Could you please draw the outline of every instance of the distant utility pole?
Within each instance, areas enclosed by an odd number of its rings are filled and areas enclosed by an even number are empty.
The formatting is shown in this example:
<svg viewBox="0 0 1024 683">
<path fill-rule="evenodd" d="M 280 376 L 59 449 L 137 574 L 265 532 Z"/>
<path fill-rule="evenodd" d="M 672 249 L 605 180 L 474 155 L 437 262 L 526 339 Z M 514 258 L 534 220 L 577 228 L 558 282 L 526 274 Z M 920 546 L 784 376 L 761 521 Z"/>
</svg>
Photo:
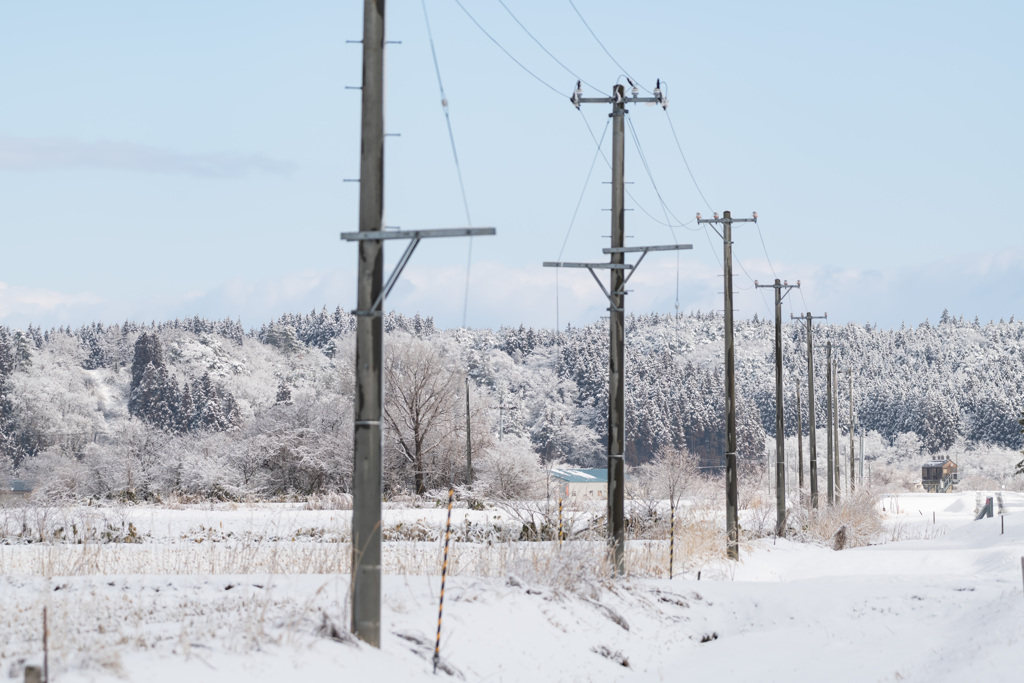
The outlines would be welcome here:
<svg viewBox="0 0 1024 683">
<path fill-rule="evenodd" d="M 609 357 L 608 474 L 608 529 L 615 575 L 625 574 L 624 465 L 625 404 L 624 397 L 624 307 L 625 285 L 648 252 L 691 249 L 693 245 L 683 244 L 643 247 L 625 247 L 624 208 L 624 128 L 627 103 L 656 103 L 667 109 L 667 102 L 658 83 L 651 97 L 639 97 L 639 88 L 630 81 L 632 88 L 630 95 L 626 95 L 625 86 L 616 84 L 611 97 L 583 98 L 579 81 L 570 99 L 577 109 L 584 103 L 612 104 L 611 116 L 613 124 L 612 169 L 611 247 L 601 250 L 610 257 L 609 263 L 543 262 L 545 267 L 587 268 L 609 301 L 609 322 L 610 334 Z M 606 289 L 596 273 L 596 269 L 610 269 L 610 288 Z M 639 259 L 632 265 L 624 263 L 626 253 L 639 253 Z"/>
<path fill-rule="evenodd" d="M 859 455 L 860 459 L 859 470 L 859 479 L 862 486 L 864 485 L 864 433 L 865 429 L 862 424 L 860 427 L 860 444 L 859 442 L 860 451 Z"/>
<path fill-rule="evenodd" d="M 733 332 L 732 232 L 732 222 L 757 222 L 757 212 L 752 213 L 752 218 L 744 218 L 732 219 L 730 211 L 725 211 L 721 219 L 716 211 L 712 219 L 703 219 L 697 214 L 697 223 L 710 224 L 723 241 L 724 293 L 725 380 L 726 400 L 726 430 L 727 434 L 726 455 L 726 508 L 727 554 L 730 559 L 739 560 L 738 483 L 736 418 L 735 405 L 735 366 Z M 718 232 L 717 224 L 722 225 L 722 232 Z"/>
<path fill-rule="evenodd" d="M 835 482 L 833 429 L 833 414 L 834 410 L 833 401 L 832 362 L 832 346 L 830 340 L 826 344 L 827 395 L 826 404 L 827 450 L 827 501 L 829 505 L 834 505 L 834 490 Z"/>
<path fill-rule="evenodd" d="M 470 404 L 470 383 L 468 374 L 465 381 L 466 385 L 466 444 L 467 466 L 467 486 L 472 488 L 473 482 L 472 450 L 471 443 L 471 427 Z"/>
<path fill-rule="evenodd" d="M 382 461 L 381 423 L 383 388 L 383 323 L 384 301 L 420 240 L 424 238 L 495 234 L 494 228 L 469 228 L 416 231 L 385 231 L 383 221 L 384 199 L 384 65 L 385 21 L 384 0 L 364 0 L 361 148 L 360 168 L 359 231 L 340 234 L 343 240 L 358 242 L 356 331 L 351 591 L 351 630 L 357 637 L 374 647 L 380 647 L 381 607 L 381 531 Z M 384 282 L 384 241 L 388 239 L 411 239 L 410 243 L 388 280 Z"/>
<path fill-rule="evenodd" d="M 777 277 L 772 285 L 761 285 L 755 280 L 755 288 L 774 288 L 775 302 L 775 354 L 776 376 L 776 499 L 777 507 L 776 536 L 785 537 L 786 502 L 784 430 L 783 402 L 782 355 L 782 311 L 781 306 L 783 298 L 794 288 L 800 288 L 800 281 L 795 285 L 788 285 L 788 281 L 783 284 Z"/>
<path fill-rule="evenodd" d="M 809 435 L 809 460 L 811 504 L 813 508 L 817 508 L 819 503 L 818 498 L 818 477 L 816 457 L 816 426 L 814 392 L 814 376 L 812 323 L 814 319 L 827 319 L 827 312 L 822 316 L 813 316 L 809 311 L 803 316 L 794 316 L 806 320 L 807 328 L 808 387 Z"/>
<path fill-rule="evenodd" d="M 854 445 L 855 425 L 854 421 L 853 400 L 852 367 L 846 370 L 848 375 L 849 383 L 849 437 L 850 441 L 849 448 L 850 453 L 849 466 L 849 493 L 852 494 L 855 489 L 856 472 L 855 469 L 856 459 Z"/>
<path fill-rule="evenodd" d="M 838 415 L 839 411 L 838 368 L 838 362 L 836 359 L 832 364 L 833 416 L 833 426 L 834 459 L 833 463 L 835 470 L 834 479 L 836 487 L 835 496 L 835 502 L 838 503 L 841 496 L 840 474 L 842 469 L 841 465 L 839 437 L 839 419 Z"/>
<path fill-rule="evenodd" d="M 801 496 L 804 486 L 803 452 L 802 431 L 802 420 L 800 398 L 800 389 L 799 380 L 796 383 L 796 402 L 797 420 L 798 464 L 799 471 L 798 474 L 798 492 Z"/>
</svg>

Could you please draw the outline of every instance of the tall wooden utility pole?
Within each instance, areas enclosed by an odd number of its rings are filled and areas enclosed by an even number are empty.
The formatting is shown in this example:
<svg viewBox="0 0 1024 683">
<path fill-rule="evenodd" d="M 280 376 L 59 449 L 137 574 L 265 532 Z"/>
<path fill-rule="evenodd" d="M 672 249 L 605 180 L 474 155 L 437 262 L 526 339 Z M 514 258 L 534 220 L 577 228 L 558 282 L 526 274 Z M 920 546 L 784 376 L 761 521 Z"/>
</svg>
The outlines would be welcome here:
<svg viewBox="0 0 1024 683">
<path fill-rule="evenodd" d="M 834 450 L 833 433 L 833 415 L 834 411 L 833 398 L 832 363 L 832 346 L 830 340 L 826 344 L 826 365 L 827 381 L 826 388 L 827 392 L 826 403 L 827 452 L 827 501 L 829 505 L 834 504 L 835 484 Z"/>
<path fill-rule="evenodd" d="M 804 487 L 803 450 L 802 429 L 802 420 L 800 398 L 800 388 L 799 381 L 796 382 L 796 400 L 797 422 L 798 468 L 799 468 L 798 477 L 798 491 L 802 497 Z"/>
<path fill-rule="evenodd" d="M 466 447 L 467 469 L 467 479 L 466 477 L 467 486 L 472 487 L 473 483 L 472 449 L 471 444 L 471 427 L 470 404 L 470 383 L 468 374 L 465 381 L 466 387 Z"/>
<path fill-rule="evenodd" d="M 656 103 L 667 109 L 667 100 L 663 96 L 659 83 L 651 97 L 639 97 L 639 88 L 631 82 L 632 90 L 628 97 L 623 85 L 615 84 L 612 97 L 583 98 L 579 82 L 570 99 L 577 109 L 584 103 L 612 104 L 612 176 L 611 247 L 601 250 L 610 256 L 609 263 L 543 262 L 545 267 L 587 268 L 601 288 L 609 302 L 609 404 L 608 427 L 608 529 L 614 574 L 622 576 L 625 572 L 624 469 L 625 414 L 624 397 L 624 307 L 625 285 L 648 252 L 691 249 L 692 245 L 681 244 L 644 247 L 625 247 L 624 208 L 624 128 L 627 103 Z M 596 269 L 610 269 L 610 288 L 606 289 L 596 273 Z M 624 263 L 626 253 L 639 253 L 639 258 L 635 264 Z"/>
<path fill-rule="evenodd" d="M 723 240 L 725 367 L 726 413 L 726 514 L 727 554 L 730 559 L 739 560 L 738 487 L 737 445 L 735 401 L 735 366 L 733 332 L 732 234 L 732 222 L 757 222 L 757 213 L 753 213 L 752 218 L 732 219 L 730 211 L 724 211 L 721 219 L 716 211 L 712 219 L 703 219 L 697 213 L 697 223 L 710 224 Z M 718 232 L 717 224 L 722 225 L 722 232 Z"/>
<path fill-rule="evenodd" d="M 382 500 L 381 424 L 383 387 L 383 318 L 384 302 L 419 242 L 425 238 L 483 235 L 495 235 L 495 228 L 465 228 L 401 231 L 384 229 L 384 80 L 385 0 L 364 0 L 361 149 L 360 168 L 359 231 L 340 234 L 344 241 L 358 241 L 356 332 L 351 589 L 351 630 L 357 637 L 374 647 L 380 647 L 381 614 L 381 522 Z M 388 279 L 384 280 L 384 240 L 409 239 L 409 243 Z"/>
<path fill-rule="evenodd" d="M 793 288 L 800 288 L 800 282 L 793 286 L 781 282 L 777 277 L 772 285 L 761 285 L 755 280 L 755 288 L 774 288 L 775 306 L 775 354 L 776 376 L 776 500 L 777 505 L 776 536 L 785 537 L 786 502 L 783 397 L 782 361 L 782 300 Z"/>
<path fill-rule="evenodd" d="M 819 503 L 818 498 L 818 477 L 816 457 L 816 428 L 814 388 L 813 337 L 812 323 L 814 319 L 827 319 L 827 312 L 822 316 L 813 316 L 809 311 L 803 316 L 794 316 L 806 320 L 807 328 L 808 389 L 809 460 L 811 508 L 817 508 Z"/>
</svg>

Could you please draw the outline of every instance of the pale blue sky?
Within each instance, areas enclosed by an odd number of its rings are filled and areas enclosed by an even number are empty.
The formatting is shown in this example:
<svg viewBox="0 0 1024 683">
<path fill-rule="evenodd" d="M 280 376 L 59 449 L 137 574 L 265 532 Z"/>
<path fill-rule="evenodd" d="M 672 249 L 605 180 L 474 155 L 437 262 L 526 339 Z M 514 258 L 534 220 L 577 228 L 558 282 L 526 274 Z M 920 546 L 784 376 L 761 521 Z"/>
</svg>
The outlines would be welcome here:
<svg viewBox="0 0 1024 683">
<path fill-rule="evenodd" d="M 359 93 L 361 50 L 361 2 L 7 3 L 0 7 L 0 222 L 5 238 L 0 280 L 0 324 L 72 324 L 197 314 L 258 324 L 281 313 L 354 304 L 354 248 L 337 240 L 356 220 L 358 169 Z M 792 310 L 828 311 L 831 319 L 895 325 L 937 318 L 942 310 L 985 320 L 1024 313 L 1019 277 L 1024 256 L 1017 201 L 1024 176 L 1024 51 L 1018 36 L 1024 12 L 1014 2 L 575 2 L 614 57 L 648 88 L 658 77 L 668 82 L 669 114 L 698 182 L 715 211 L 756 212 L 777 275 L 805 285 Z M 427 0 L 474 223 L 498 227 L 498 236 L 474 241 L 469 325 L 555 324 L 555 275 L 539 263 L 557 257 L 596 149 L 581 116 L 567 100 L 576 80 L 532 42 L 497 0 L 462 0 L 466 8 L 502 45 L 559 92 L 555 93 L 522 71 L 473 25 L 454 0 Z M 459 226 L 465 222 L 419 1 L 391 1 L 388 7 L 388 65 L 387 125 L 389 132 L 386 172 L 387 223 L 405 228 Z M 423 244 L 391 299 L 390 308 L 432 316 L 444 326 L 461 324 L 467 244 L 460 240 Z M 522 23 L 570 69 L 605 90 L 622 74 L 565 1 L 504 0 Z M 629 114 L 663 198 L 681 220 L 709 211 L 688 177 L 662 110 L 640 106 Z M 720 241 L 678 226 L 675 235 L 695 248 L 680 257 L 680 310 L 720 308 Z M 598 261 L 608 233 L 608 169 L 598 161 L 562 258 Z M 628 312 L 674 311 L 676 260 L 652 255 L 636 274 Z M 559 322 L 588 323 L 603 313 L 602 295 L 585 271 L 561 274 Z M 752 278 L 774 278 L 754 227 L 736 227 L 735 252 Z M 642 208 L 665 220 L 631 138 L 627 135 L 627 177 Z M 626 216 L 631 244 L 668 243 L 671 233 L 636 209 Z M 768 312 L 759 292 L 738 292 L 739 316 Z M 607 107 L 592 105 L 583 112 L 597 136 L 605 126 Z M 751 284 L 737 267 L 737 289 Z"/>
</svg>

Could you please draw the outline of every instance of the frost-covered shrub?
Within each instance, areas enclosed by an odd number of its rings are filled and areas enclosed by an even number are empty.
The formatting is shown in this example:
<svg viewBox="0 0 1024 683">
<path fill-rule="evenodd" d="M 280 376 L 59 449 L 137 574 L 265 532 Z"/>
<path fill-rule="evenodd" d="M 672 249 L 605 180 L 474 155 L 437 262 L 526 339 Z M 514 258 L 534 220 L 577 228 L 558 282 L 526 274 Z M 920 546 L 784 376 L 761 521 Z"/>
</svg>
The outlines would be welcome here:
<svg viewBox="0 0 1024 683">
<path fill-rule="evenodd" d="M 884 528 L 880 511 L 878 495 L 862 490 L 841 498 L 838 504 L 830 506 L 822 502 L 818 509 L 811 509 L 804 505 L 791 507 L 787 524 L 790 536 L 795 539 L 826 544 L 831 547 L 835 541 L 836 534 L 845 526 L 843 548 L 851 548 L 866 545 L 879 541 Z"/>
<path fill-rule="evenodd" d="M 483 453 L 478 465 L 474 463 L 475 477 L 488 487 L 490 494 L 494 497 L 528 499 L 537 495 L 542 490 L 543 472 L 540 466 L 540 460 L 529 439 L 523 437 L 509 436 L 501 441 L 493 444 Z"/>
</svg>

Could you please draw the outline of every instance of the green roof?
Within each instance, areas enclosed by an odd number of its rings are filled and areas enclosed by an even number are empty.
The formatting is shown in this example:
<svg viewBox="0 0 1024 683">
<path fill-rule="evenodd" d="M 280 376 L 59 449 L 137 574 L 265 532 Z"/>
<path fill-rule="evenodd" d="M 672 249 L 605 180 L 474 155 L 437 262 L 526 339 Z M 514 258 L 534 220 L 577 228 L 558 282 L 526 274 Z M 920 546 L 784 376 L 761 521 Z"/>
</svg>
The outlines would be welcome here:
<svg viewBox="0 0 1024 683">
<path fill-rule="evenodd" d="M 606 468 L 598 469 L 551 469 L 551 475 L 556 478 L 569 483 L 602 483 L 606 484 L 608 480 L 608 472 Z"/>
</svg>

